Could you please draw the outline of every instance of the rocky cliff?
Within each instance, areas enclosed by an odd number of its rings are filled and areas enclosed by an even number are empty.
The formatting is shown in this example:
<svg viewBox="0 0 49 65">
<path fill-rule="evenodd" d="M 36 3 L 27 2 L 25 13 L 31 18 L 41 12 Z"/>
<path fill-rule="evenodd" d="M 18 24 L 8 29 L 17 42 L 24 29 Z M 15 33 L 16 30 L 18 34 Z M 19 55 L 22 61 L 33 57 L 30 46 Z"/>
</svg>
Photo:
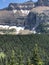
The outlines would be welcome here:
<svg viewBox="0 0 49 65">
<path fill-rule="evenodd" d="M 38 6 L 49 6 L 49 0 L 38 0 Z"/>
<path fill-rule="evenodd" d="M 25 22 L 24 22 L 26 18 L 26 17 L 29 13 L 31 9 L 35 7 L 34 3 L 32 1 L 28 1 L 24 3 L 18 3 L 20 4 L 16 3 L 10 3 L 9 6 L 1 10 L 0 11 L 0 24 L 3 25 L 1 24 L 5 25 L 4 24 L 10 25 L 14 25 L 18 26 L 21 25 L 19 26 L 24 26 Z"/>
<path fill-rule="evenodd" d="M 28 1 L 24 3 L 10 3 L 9 6 L 1 10 L 0 10 L 0 25 L 3 25 L 4 26 L 7 25 L 9 30 L 10 29 L 9 26 L 11 27 L 11 26 L 17 26 L 15 27 L 16 28 L 18 27 L 17 31 L 19 29 L 20 30 L 21 29 L 21 32 L 23 35 L 24 31 L 26 32 L 26 29 L 28 31 L 29 30 L 29 34 L 31 30 L 31 33 L 49 33 L 49 1 L 48 0 L 39 0 L 35 3 L 33 1 Z M 22 31 L 22 27 L 24 31 Z M 14 27 L 12 27 L 13 29 Z M 20 28 L 20 29 L 19 29 Z M 15 30 L 14 30 L 15 31 Z M 22 33 L 23 32 L 23 33 Z"/>
<path fill-rule="evenodd" d="M 41 6 L 33 8 L 29 14 L 27 21 L 28 22 L 30 23 L 28 24 L 30 28 L 38 33 L 48 33 L 49 31 L 49 7 L 45 6 Z M 31 23 L 31 21 L 32 21 L 32 22 Z M 31 25 L 30 26 L 30 24 L 31 24 Z"/>
</svg>

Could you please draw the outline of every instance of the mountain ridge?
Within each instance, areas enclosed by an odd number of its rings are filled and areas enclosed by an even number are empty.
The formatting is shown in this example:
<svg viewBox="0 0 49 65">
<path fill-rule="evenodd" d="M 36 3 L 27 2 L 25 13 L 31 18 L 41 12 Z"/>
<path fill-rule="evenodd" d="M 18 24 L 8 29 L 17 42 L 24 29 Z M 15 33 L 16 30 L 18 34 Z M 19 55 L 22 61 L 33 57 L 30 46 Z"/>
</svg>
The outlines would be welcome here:
<svg viewBox="0 0 49 65">
<path fill-rule="evenodd" d="M 48 17 L 49 19 L 49 17 L 47 13 L 49 13 L 49 5 L 46 5 L 44 3 L 46 1 L 43 0 L 38 0 L 39 1 L 35 3 L 31 1 L 28 1 L 24 3 L 18 3 L 20 4 L 16 3 L 10 3 L 9 6 L 0 10 L 0 25 L 7 26 L 5 25 L 10 26 L 23 27 L 24 27 L 24 31 L 25 30 L 33 31 L 31 32 L 35 34 L 36 33 L 43 33 L 43 32 L 41 32 L 38 26 L 42 23 L 43 24 L 44 22 L 44 24 L 43 26 L 46 27 L 46 29 L 44 27 L 44 32 L 44 34 L 47 29 L 47 28 L 45 25 L 45 23 L 46 25 L 49 21 Z M 42 4 L 41 2 L 41 6 L 40 4 L 41 1 L 43 2 Z M 20 30 L 22 30 L 21 28 Z M 47 0 L 47 2 L 48 2 L 48 1 Z M 43 4 L 45 5 L 43 5 L 42 5 Z M 44 19 L 44 17 L 45 17 L 45 18 Z M 48 27 L 49 27 L 49 26 L 48 25 Z M 42 29 L 43 29 L 43 28 L 42 27 Z M 37 32 L 37 31 L 38 31 L 39 32 Z M 47 23 L 46 23 L 46 22 L 47 22 Z"/>
</svg>

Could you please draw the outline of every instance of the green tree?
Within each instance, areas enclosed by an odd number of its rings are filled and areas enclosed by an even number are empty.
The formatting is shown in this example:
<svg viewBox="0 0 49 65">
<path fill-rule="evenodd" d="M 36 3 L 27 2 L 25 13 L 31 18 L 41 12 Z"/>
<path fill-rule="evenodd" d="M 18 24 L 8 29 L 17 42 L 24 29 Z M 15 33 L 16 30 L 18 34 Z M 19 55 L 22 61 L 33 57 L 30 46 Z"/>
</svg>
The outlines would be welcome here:
<svg viewBox="0 0 49 65">
<path fill-rule="evenodd" d="M 27 61 L 27 65 L 31 65 L 31 59 L 28 57 Z"/>
<path fill-rule="evenodd" d="M 20 49 L 20 53 L 18 57 L 19 61 L 18 60 L 19 65 L 24 65 L 23 60 L 23 55 L 21 50 Z"/>
<path fill-rule="evenodd" d="M 35 46 L 33 50 L 33 54 L 32 61 L 33 65 L 43 65 L 43 62 L 41 58 L 40 58 L 38 45 L 36 43 Z"/>
<path fill-rule="evenodd" d="M 15 56 L 15 52 L 16 51 L 12 50 L 10 61 L 10 65 L 16 65 Z"/>
<path fill-rule="evenodd" d="M 3 65 L 5 61 L 5 58 L 6 56 L 4 52 L 0 52 L 0 65 Z"/>
</svg>

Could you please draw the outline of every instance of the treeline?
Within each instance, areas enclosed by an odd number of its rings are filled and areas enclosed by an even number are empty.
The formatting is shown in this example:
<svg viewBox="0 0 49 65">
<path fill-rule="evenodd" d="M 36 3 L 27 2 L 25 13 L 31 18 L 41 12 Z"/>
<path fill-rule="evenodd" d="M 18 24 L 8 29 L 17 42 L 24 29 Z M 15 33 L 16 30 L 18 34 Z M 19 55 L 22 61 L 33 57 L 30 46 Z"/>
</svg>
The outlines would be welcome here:
<svg viewBox="0 0 49 65">
<path fill-rule="evenodd" d="M 39 47 L 38 46 L 36 43 L 32 51 L 33 52 L 32 57 L 28 56 L 27 58 L 25 57 L 24 56 L 24 55 L 21 50 L 20 48 L 19 55 L 16 56 L 16 54 L 14 50 L 11 50 L 11 52 L 10 56 L 6 55 L 5 53 L 1 51 L 0 54 L 0 65 L 49 65 L 49 60 L 47 61 L 44 60 L 46 59 L 41 56 L 42 53 L 40 53 L 41 48 Z M 45 54 L 44 56 L 46 57 Z M 27 53 L 27 52 L 26 51 L 26 53 Z M 30 52 L 30 54 L 31 54 L 31 53 Z M 42 58 L 43 58 L 43 59 L 42 60 Z M 48 59 L 49 59 L 49 58 L 48 57 Z"/>
<path fill-rule="evenodd" d="M 40 51 L 39 51 L 40 59 L 39 60 L 41 60 L 43 64 L 48 65 L 49 64 L 49 34 L 41 34 L 39 35 L 39 34 L 35 34 L 35 35 L 33 34 L 32 35 L 0 35 L 0 56 L 3 56 L 3 58 L 5 57 L 7 57 L 3 60 L 3 59 L 0 61 L 0 63 L 2 63 L 2 65 L 5 65 L 6 63 L 10 64 L 12 61 L 11 61 L 11 57 L 14 51 L 14 56 L 15 58 L 14 57 L 15 61 L 14 61 L 17 64 L 17 61 L 18 63 L 21 64 L 21 62 L 19 63 L 19 56 L 21 55 L 23 57 L 22 60 L 24 65 L 27 65 L 27 61 L 29 63 L 31 61 L 31 64 L 34 64 L 34 63 L 32 63 L 33 62 L 32 59 L 33 59 L 33 49 L 34 49 L 34 45 L 37 44 L 39 48 L 40 47 L 40 49 L 39 49 Z M 20 53 L 22 53 L 20 54 Z M 2 61 L 4 61 L 2 62 Z M 3 64 L 3 63 L 5 63 Z M 1 65 L 1 64 L 0 65 Z M 37 65 L 37 64 L 36 65 Z"/>
</svg>

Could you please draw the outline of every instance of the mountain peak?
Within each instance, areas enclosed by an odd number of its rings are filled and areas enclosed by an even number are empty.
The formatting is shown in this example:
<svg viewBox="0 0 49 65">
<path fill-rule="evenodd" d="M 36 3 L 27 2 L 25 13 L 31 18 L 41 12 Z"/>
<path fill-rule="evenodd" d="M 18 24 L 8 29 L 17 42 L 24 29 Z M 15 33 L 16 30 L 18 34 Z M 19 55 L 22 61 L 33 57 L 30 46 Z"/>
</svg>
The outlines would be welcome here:
<svg viewBox="0 0 49 65">
<path fill-rule="evenodd" d="M 9 10 L 13 10 L 14 9 L 19 10 L 23 9 L 21 10 L 31 10 L 35 5 L 33 1 L 31 0 L 28 1 L 23 3 L 10 3 L 8 7 L 5 9 Z"/>
<path fill-rule="evenodd" d="M 49 0 L 38 0 L 38 5 L 43 6 L 49 6 Z"/>
</svg>

